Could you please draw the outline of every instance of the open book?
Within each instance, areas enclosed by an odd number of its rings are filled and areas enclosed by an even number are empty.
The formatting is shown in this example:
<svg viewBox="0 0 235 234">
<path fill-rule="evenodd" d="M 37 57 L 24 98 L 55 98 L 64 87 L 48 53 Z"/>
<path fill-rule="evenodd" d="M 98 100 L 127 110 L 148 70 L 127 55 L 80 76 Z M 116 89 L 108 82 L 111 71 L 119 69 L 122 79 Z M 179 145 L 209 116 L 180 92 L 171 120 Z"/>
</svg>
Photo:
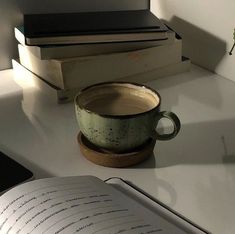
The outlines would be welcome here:
<svg viewBox="0 0 235 234">
<path fill-rule="evenodd" d="M 154 233 L 167 234 L 208 233 L 158 204 L 137 192 L 127 184 L 121 180 L 116 179 L 112 179 L 107 183 L 93 176 L 79 176 L 75 177 L 59 177 L 36 180 L 22 184 L 8 191 L 0 197 L 0 234 L 24 234 L 43 233 L 47 234 L 51 233 L 58 234 L 64 233 L 69 234 L 77 233 L 86 234 L 116 234 L 120 233 L 131 234 L 137 233 L 145 234 Z"/>
</svg>

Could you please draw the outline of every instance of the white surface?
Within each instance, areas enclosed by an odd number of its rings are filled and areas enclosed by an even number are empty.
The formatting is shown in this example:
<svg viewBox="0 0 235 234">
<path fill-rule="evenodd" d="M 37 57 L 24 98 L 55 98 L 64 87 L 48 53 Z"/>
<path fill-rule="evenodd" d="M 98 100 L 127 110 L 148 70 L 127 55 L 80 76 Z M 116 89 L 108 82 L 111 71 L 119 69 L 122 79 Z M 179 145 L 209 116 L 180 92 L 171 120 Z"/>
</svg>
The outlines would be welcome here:
<svg viewBox="0 0 235 234">
<path fill-rule="evenodd" d="M 222 1 L 214 0 L 195 0 L 191 1 L 185 0 L 151 0 L 151 10 L 159 17 L 163 19 L 178 33 L 183 37 L 183 54 L 191 59 L 192 62 L 209 69 L 223 76 L 235 81 L 235 50 L 233 56 L 228 55 L 233 43 L 233 31 L 235 27 L 235 19 L 234 15 L 235 9 L 235 0 L 229 0 Z"/>
<path fill-rule="evenodd" d="M 11 66 L 11 58 L 18 58 L 17 53 L 17 44 L 14 38 L 14 27 L 17 26 L 22 25 L 23 18 L 23 14 L 40 13 L 48 13 L 67 12 L 90 11 L 115 10 L 124 10 L 143 9 L 147 9 L 149 6 L 149 1 L 147 0 L 106 0 L 65 0 L 67 1 L 59 0 L 52 0 L 43 2 L 35 0 L 26 1 L 22 0 L 1 0 L 0 3 L 0 70 L 12 67 Z"/>
<path fill-rule="evenodd" d="M 0 149 L 32 170 L 37 177 L 79 175 L 94 175 L 102 179 L 114 176 L 118 176 L 130 181 L 157 198 L 173 209 L 215 234 L 235 234 L 234 216 L 235 198 L 235 109 L 234 105 L 235 95 L 235 83 L 193 65 L 191 72 L 156 80 L 147 84 L 159 91 L 162 97 L 162 110 L 172 110 L 178 115 L 182 123 L 181 133 L 173 140 L 166 142 L 157 142 L 154 152 L 154 157 L 132 168 L 117 169 L 107 168 L 92 164 L 81 155 L 76 139 L 79 129 L 76 122 L 73 103 L 59 105 L 30 86 L 23 91 L 14 81 L 12 70 L 0 71 Z"/>
</svg>

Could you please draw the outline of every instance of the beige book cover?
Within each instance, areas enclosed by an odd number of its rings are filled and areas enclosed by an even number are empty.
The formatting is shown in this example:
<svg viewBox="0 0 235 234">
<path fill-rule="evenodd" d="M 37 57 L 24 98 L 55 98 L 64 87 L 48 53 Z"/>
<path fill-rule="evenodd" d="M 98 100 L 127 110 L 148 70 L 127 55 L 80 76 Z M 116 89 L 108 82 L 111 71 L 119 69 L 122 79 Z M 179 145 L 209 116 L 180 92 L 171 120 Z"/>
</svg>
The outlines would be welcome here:
<svg viewBox="0 0 235 234">
<path fill-rule="evenodd" d="M 47 95 L 48 98 L 53 99 L 58 103 L 62 104 L 73 101 L 75 96 L 79 91 L 80 89 L 85 87 L 80 87 L 72 89 L 61 89 L 47 82 L 40 77 L 33 73 L 27 69 L 16 60 L 12 60 L 13 69 L 14 73 L 14 78 L 17 83 L 24 89 L 27 85 L 35 86 L 42 95 Z M 134 82 L 143 83 L 160 78 L 186 72 L 190 70 L 190 59 L 184 58 L 180 62 L 161 67 L 144 73 L 140 73 L 132 76 L 119 78 L 119 80 L 129 82 Z"/>
<path fill-rule="evenodd" d="M 149 48 L 127 52 L 115 53 L 104 55 L 89 56 L 72 58 L 53 60 L 41 60 L 32 54 L 27 48 L 20 44 L 18 45 L 21 64 L 31 71 L 52 84 L 62 89 L 73 89 L 79 87 L 84 87 L 94 83 L 120 79 L 120 78 L 150 71 L 160 67 L 166 66 L 174 63 L 178 63 L 181 61 L 182 51 L 182 39 L 175 39 L 174 43 L 169 45 L 157 46 Z"/>
</svg>

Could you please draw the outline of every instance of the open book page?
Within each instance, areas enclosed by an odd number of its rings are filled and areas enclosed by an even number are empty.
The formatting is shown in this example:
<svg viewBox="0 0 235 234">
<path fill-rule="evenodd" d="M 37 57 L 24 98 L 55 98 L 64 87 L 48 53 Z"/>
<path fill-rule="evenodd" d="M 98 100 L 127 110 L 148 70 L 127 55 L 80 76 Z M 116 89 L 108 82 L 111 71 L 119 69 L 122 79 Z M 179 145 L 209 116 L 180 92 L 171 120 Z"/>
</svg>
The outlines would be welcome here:
<svg viewBox="0 0 235 234">
<path fill-rule="evenodd" d="M 168 221 L 112 187 L 95 177 L 89 176 L 81 176 L 77 177 L 49 178 L 30 182 L 16 187 L 0 197 L 0 233 L 5 234 L 47 233 L 58 233 L 104 234 L 113 233 L 113 234 L 124 233 L 132 234 L 137 233 L 145 234 L 149 233 L 180 234 L 187 233 Z"/>
<path fill-rule="evenodd" d="M 135 185 L 130 182 L 122 180 L 121 178 L 114 177 L 106 180 L 105 182 L 109 184 L 118 190 L 125 194 L 125 196 L 129 196 L 132 199 L 141 204 L 145 207 L 151 210 L 158 215 L 169 221 L 171 223 L 173 223 L 181 229 L 186 231 L 186 233 L 195 234 L 209 234 L 209 232 L 185 217 L 170 208 L 155 198 L 152 197 L 144 191 L 139 188 Z"/>
</svg>

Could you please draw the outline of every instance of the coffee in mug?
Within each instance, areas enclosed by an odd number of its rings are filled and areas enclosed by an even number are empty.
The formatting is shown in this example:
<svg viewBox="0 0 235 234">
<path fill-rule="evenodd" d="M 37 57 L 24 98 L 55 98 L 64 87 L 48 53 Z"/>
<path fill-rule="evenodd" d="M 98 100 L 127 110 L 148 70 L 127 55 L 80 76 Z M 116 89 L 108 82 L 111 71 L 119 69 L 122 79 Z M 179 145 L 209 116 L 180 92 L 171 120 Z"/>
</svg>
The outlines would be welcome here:
<svg viewBox="0 0 235 234">
<path fill-rule="evenodd" d="M 146 86 L 140 84 L 124 82 L 109 82 L 92 85 L 82 90 L 75 98 L 75 106 L 76 114 L 79 126 L 82 133 L 89 141 L 99 147 L 115 152 L 127 152 L 143 145 L 151 138 L 155 138 L 159 140 L 168 140 L 176 136 L 180 129 L 180 122 L 178 118 L 174 113 L 165 111 L 161 112 L 160 110 L 161 98 L 158 92 Z M 162 118 L 167 118 L 172 121 L 174 128 L 173 132 L 169 134 L 159 134 L 156 130 L 157 122 Z"/>
</svg>

